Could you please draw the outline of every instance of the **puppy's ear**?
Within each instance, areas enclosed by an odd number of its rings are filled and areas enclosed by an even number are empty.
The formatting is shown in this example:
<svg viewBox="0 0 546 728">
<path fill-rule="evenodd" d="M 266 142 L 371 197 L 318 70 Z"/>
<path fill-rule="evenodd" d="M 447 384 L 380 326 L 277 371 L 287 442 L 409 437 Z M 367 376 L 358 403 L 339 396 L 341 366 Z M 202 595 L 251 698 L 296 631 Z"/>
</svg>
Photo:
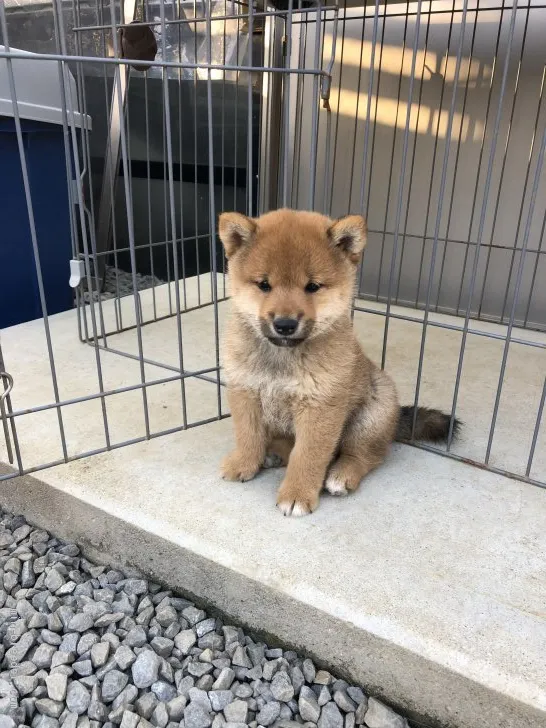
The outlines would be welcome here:
<svg viewBox="0 0 546 728">
<path fill-rule="evenodd" d="M 328 236 L 332 244 L 345 253 L 354 264 L 358 263 L 361 254 L 367 242 L 367 227 L 365 219 L 361 216 L 357 215 L 352 215 L 341 218 L 334 222 L 328 230 Z"/>
<path fill-rule="evenodd" d="M 219 218 L 219 235 L 224 247 L 226 256 L 229 260 L 243 245 L 251 243 L 254 237 L 257 227 L 256 223 L 251 219 L 239 213 L 233 212 L 222 213 Z"/>
</svg>

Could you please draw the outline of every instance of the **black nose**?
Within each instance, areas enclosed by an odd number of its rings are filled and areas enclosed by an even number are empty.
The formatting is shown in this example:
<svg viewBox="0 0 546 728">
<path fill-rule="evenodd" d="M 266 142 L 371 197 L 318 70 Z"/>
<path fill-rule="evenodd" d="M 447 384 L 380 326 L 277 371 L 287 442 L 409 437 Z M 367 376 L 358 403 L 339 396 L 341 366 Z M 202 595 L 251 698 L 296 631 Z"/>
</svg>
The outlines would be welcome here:
<svg viewBox="0 0 546 728">
<path fill-rule="evenodd" d="M 298 326 L 298 320 L 291 318 L 279 318 L 274 320 L 273 325 L 275 330 L 279 335 L 284 336 L 289 336 L 293 334 L 296 330 Z"/>
</svg>

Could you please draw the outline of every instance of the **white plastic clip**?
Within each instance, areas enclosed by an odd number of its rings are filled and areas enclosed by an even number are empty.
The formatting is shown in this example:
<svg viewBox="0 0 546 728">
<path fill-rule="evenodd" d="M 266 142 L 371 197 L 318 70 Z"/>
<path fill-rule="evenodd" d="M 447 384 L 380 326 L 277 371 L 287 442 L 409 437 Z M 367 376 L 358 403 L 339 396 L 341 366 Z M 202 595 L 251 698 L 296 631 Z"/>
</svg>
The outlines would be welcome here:
<svg viewBox="0 0 546 728">
<path fill-rule="evenodd" d="M 86 275 L 85 264 L 84 260 L 71 259 L 70 262 L 70 275 L 69 284 L 72 288 L 76 288 L 80 284 L 82 280 Z"/>
</svg>

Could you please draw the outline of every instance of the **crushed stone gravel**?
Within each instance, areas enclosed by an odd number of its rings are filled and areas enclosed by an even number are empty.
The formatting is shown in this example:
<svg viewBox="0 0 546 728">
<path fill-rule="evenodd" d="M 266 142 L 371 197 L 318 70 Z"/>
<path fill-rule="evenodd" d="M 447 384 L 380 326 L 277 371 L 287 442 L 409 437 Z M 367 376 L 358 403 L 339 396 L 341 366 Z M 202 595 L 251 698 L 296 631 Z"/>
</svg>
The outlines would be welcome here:
<svg viewBox="0 0 546 728">
<path fill-rule="evenodd" d="M 118 297 L 123 297 L 132 294 L 134 290 L 132 273 L 120 269 L 112 266 L 106 266 L 103 287 L 100 296 L 100 300 L 107 300 Z M 137 290 L 141 291 L 153 287 L 161 285 L 166 282 L 154 276 L 136 273 Z M 89 291 L 85 291 L 83 295 L 85 303 L 90 303 L 90 298 Z M 93 290 L 93 299 L 96 303 L 99 299 L 99 291 Z"/>
<path fill-rule="evenodd" d="M 210 616 L 190 602 L 144 578 L 132 569 L 124 571 L 96 565 L 84 558 L 76 544 L 63 542 L 41 529 L 31 527 L 24 518 L 0 511 L 0 728 L 60 728 L 278 728 L 410 728 L 407 720 L 379 701 L 324 670 L 317 670 L 311 659 L 255 641 L 241 629 Z"/>
</svg>

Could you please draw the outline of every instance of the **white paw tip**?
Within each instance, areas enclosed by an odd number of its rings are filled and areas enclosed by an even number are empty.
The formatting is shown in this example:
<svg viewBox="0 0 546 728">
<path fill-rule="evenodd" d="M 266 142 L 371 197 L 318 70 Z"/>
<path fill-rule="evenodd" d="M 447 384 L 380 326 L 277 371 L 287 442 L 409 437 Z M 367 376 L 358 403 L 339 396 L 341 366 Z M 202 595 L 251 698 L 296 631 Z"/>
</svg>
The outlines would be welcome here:
<svg viewBox="0 0 546 728">
<path fill-rule="evenodd" d="M 277 504 L 278 508 L 283 514 L 285 516 L 301 517 L 306 515 L 310 512 L 308 508 L 304 505 L 300 503 L 291 501 L 282 501 Z"/>
<path fill-rule="evenodd" d="M 325 487 L 328 492 L 332 495 L 339 496 L 343 496 L 348 494 L 348 491 L 346 487 L 345 481 L 339 479 L 335 477 L 331 477 L 327 479 Z"/>
</svg>

